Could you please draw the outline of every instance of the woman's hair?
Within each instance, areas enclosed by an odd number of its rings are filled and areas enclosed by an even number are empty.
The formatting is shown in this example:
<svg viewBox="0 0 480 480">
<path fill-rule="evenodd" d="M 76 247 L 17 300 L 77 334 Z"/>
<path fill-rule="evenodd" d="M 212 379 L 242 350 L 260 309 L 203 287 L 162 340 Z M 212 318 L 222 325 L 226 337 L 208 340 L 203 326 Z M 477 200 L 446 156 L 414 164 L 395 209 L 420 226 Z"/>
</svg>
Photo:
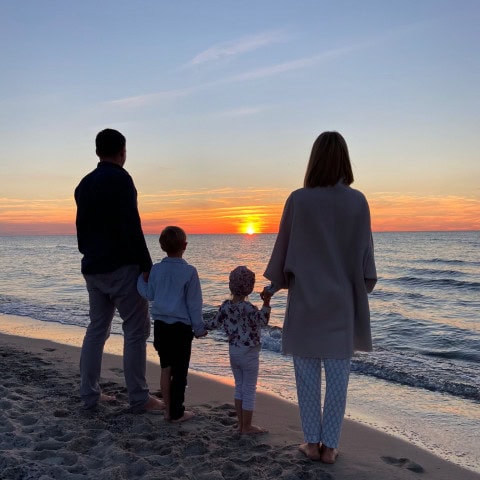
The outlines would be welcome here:
<svg viewBox="0 0 480 480">
<path fill-rule="evenodd" d="M 330 132 L 323 132 L 316 140 L 313 145 L 310 157 L 305 174 L 304 187 L 309 188 L 318 187 L 333 186 L 343 179 L 344 183 L 348 185 L 352 184 L 354 179 L 347 144 L 342 135 L 337 132 L 334 131 Z"/>
<path fill-rule="evenodd" d="M 179 227 L 175 226 L 166 226 L 160 234 L 159 241 L 162 250 L 169 254 L 174 254 L 179 252 L 183 250 L 185 246 L 186 242 L 186 235 L 183 229 Z"/>
</svg>

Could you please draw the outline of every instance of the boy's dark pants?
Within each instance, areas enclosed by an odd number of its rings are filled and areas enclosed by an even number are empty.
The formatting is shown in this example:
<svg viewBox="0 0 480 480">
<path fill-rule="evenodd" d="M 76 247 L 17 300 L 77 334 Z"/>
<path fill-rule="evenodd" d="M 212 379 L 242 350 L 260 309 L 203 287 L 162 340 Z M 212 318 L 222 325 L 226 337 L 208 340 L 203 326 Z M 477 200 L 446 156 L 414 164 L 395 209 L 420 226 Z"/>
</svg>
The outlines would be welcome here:
<svg viewBox="0 0 480 480">
<path fill-rule="evenodd" d="M 188 371 L 191 354 L 192 339 L 194 335 L 191 326 L 185 324 L 181 322 L 177 322 L 173 324 L 168 324 L 162 321 L 154 320 L 154 346 L 159 355 L 160 359 L 161 368 L 166 368 L 171 367 L 170 400 L 170 419 L 176 420 L 182 417 L 184 413 L 185 387 L 186 389 Z"/>
</svg>

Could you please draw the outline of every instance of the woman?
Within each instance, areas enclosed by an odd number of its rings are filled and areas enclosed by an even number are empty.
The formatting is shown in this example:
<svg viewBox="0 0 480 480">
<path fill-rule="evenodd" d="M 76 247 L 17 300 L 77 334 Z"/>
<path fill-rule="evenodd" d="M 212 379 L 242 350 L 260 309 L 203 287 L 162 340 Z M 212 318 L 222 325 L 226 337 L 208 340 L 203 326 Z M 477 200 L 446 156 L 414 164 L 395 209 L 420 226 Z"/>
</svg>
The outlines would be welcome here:
<svg viewBox="0 0 480 480">
<path fill-rule="evenodd" d="M 285 205 L 275 245 L 264 276 L 271 281 L 271 286 L 264 289 L 262 295 L 267 297 L 283 287 L 289 290 L 283 330 L 282 351 L 293 356 L 300 414 L 305 442 L 299 448 L 308 458 L 326 463 L 334 463 L 338 454 L 338 446 L 345 409 L 351 357 L 355 350 L 368 351 L 372 350 L 369 308 L 367 294 L 373 290 L 377 278 L 375 265 L 368 203 L 362 193 L 349 187 L 354 181 L 347 145 L 343 137 L 337 132 L 324 132 L 315 140 L 305 175 L 304 187 L 291 193 Z M 321 365 L 323 361 L 326 380 L 325 403 L 322 416 L 321 405 Z"/>
</svg>

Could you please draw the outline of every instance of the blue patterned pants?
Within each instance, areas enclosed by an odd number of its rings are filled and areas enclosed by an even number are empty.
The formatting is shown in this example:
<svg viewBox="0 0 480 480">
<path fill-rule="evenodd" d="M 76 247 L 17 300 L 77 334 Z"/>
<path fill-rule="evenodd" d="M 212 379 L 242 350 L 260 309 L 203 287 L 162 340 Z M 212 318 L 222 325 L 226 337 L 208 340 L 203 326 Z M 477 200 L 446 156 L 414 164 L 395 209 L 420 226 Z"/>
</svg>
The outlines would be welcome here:
<svg viewBox="0 0 480 480">
<path fill-rule="evenodd" d="M 344 359 L 331 359 L 309 358 L 293 356 L 297 390 L 297 394 L 302 426 L 305 441 L 309 443 L 321 443 L 332 448 L 338 448 L 339 441 L 346 405 L 347 392 L 350 370 L 350 358 Z M 321 399 L 321 374 L 322 360 L 324 364 L 326 389 L 324 407 L 322 416 Z"/>
</svg>

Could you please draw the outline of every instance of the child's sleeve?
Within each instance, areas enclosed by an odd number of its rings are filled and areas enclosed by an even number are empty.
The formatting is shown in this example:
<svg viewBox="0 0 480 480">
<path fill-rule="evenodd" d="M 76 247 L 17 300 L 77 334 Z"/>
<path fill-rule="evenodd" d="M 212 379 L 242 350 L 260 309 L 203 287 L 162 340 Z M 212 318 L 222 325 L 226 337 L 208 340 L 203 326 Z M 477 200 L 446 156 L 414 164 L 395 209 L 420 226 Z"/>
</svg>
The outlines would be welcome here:
<svg viewBox="0 0 480 480">
<path fill-rule="evenodd" d="M 212 330 L 220 327 L 223 323 L 225 316 L 223 308 L 223 302 L 222 304 L 213 318 L 205 320 L 205 326 L 208 330 Z"/>
<path fill-rule="evenodd" d="M 187 286 L 186 296 L 187 306 L 193 331 L 195 336 L 202 336 L 206 331 L 203 319 L 202 311 L 203 303 L 200 280 L 199 279 L 197 270 L 193 267 L 191 278 Z"/>
<path fill-rule="evenodd" d="M 264 306 L 263 305 L 261 309 L 258 309 L 258 307 L 251 305 L 254 307 L 255 313 L 255 320 L 259 327 L 265 327 L 268 323 L 270 318 L 271 308 L 270 306 Z"/>
<path fill-rule="evenodd" d="M 271 307 L 269 306 L 262 306 L 262 307 L 259 311 L 260 322 L 262 327 L 267 326 L 268 323 L 270 318 L 271 311 Z"/>
<path fill-rule="evenodd" d="M 140 295 L 144 298 L 149 301 L 154 301 L 155 295 L 157 276 L 156 272 L 153 267 L 149 276 L 148 282 L 145 281 L 142 274 L 140 274 L 137 280 L 137 289 Z"/>
<path fill-rule="evenodd" d="M 148 300 L 148 283 L 144 280 L 143 275 L 141 272 L 137 280 L 137 289 L 139 294 L 144 298 Z"/>
<path fill-rule="evenodd" d="M 264 306 L 260 309 L 256 306 L 250 303 L 249 304 L 247 314 L 248 321 L 251 327 L 255 329 L 261 328 L 267 325 L 270 317 L 270 313 L 271 309 L 269 306 Z"/>
</svg>

